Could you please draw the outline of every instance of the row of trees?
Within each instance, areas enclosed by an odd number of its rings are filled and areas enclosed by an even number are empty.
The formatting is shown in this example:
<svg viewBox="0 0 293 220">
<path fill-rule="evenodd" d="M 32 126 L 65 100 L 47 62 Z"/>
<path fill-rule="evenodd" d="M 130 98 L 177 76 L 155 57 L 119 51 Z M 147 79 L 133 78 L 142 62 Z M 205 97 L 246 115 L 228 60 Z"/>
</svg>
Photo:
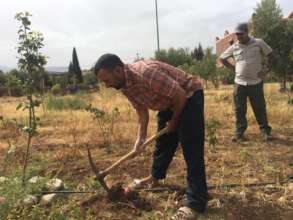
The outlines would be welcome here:
<svg viewBox="0 0 293 220">
<path fill-rule="evenodd" d="M 213 85 L 217 88 L 221 82 L 225 84 L 229 84 L 233 83 L 233 73 L 229 70 L 225 68 L 218 68 L 216 64 L 216 55 L 211 51 L 213 51 L 211 47 L 204 49 L 204 50 L 199 42 L 199 45 L 192 50 L 185 48 L 178 48 L 180 49 L 170 48 L 167 50 L 164 49 L 156 52 L 155 55 L 155 59 L 165 62 L 169 64 L 180 68 L 187 72 L 200 77 L 205 80 L 206 84 L 206 88 L 208 85 L 207 81 L 211 81 Z"/>
<path fill-rule="evenodd" d="M 286 83 L 291 76 L 292 80 L 293 66 L 293 19 L 284 21 L 282 11 L 275 0 L 262 0 L 257 6 L 250 20 L 251 30 L 252 34 L 256 37 L 262 38 L 273 48 L 276 62 L 273 64 L 272 75 L 271 79 L 276 79 L 282 82 L 282 87 L 286 89 Z M 157 59 L 183 69 L 188 72 L 199 76 L 207 81 L 211 81 L 215 87 L 218 87 L 220 82 L 225 83 L 233 83 L 234 74 L 225 68 L 218 68 L 216 65 L 216 57 L 211 47 L 203 49 L 200 43 L 194 49 L 182 48 L 177 49 L 173 48 L 165 49 L 155 52 L 155 58 Z M 70 90 L 78 88 L 94 88 L 97 84 L 96 76 L 90 71 L 82 71 L 79 64 L 77 53 L 75 48 L 73 48 L 72 56 L 67 73 L 61 74 L 48 74 L 43 68 L 39 68 L 37 72 L 34 70 L 32 76 L 34 80 L 34 87 L 38 90 L 47 90 L 56 85 L 65 90 L 69 88 Z M 20 95 L 27 75 L 23 70 L 13 70 L 5 74 L 0 70 L 0 96 L 4 87 L 10 96 L 16 93 Z M 43 37 L 36 34 L 31 39 L 43 39 Z M 46 57 L 42 56 L 42 65 L 45 65 Z M 24 61 L 20 60 L 19 65 L 21 66 Z M 30 58 L 34 62 L 34 58 L 37 54 Z M 22 48 L 18 48 L 19 53 Z M 22 35 L 25 33 L 19 33 Z"/>
<path fill-rule="evenodd" d="M 64 92 L 72 92 L 76 91 L 80 89 L 88 89 L 97 88 L 97 80 L 94 74 L 90 70 L 86 70 L 82 71 L 79 64 L 77 53 L 75 48 L 73 48 L 72 59 L 68 68 L 68 71 L 63 73 L 52 73 L 48 72 L 43 68 L 39 70 L 32 75 L 35 89 L 40 92 L 44 92 L 49 90 L 54 86 L 58 88 Z M 5 73 L 0 70 L 0 95 L 19 96 L 23 95 L 24 91 L 23 87 L 28 76 L 26 72 L 20 69 L 14 69 Z"/>
<path fill-rule="evenodd" d="M 36 90 L 40 92 L 45 92 L 49 90 L 53 87 L 57 85 L 64 93 L 69 92 L 76 91 L 76 89 L 84 89 L 84 90 L 97 88 L 98 84 L 97 80 L 94 74 L 89 70 L 83 70 L 82 73 L 83 79 L 81 84 L 76 80 L 74 81 L 72 76 L 69 72 L 57 74 L 47 73 L 49 72 L 44 71 L 40 77 L 35 77 L 34 82 Z M 22 96 L 24 93 L 23 87 L 26 77 L 26 73 L 18 69 L 14 69 L 9 71 L 4 73 L 4 72 L 0 70 L 0 96 L 6 95 L 13 96 Z"/>
<path fill-rule="evenodd" d="M 250 24 L 251 34 L 256 37 L 261 38 L 269 44 L 273 48 L 275 61 L 268 79 L 272 81 L 281 81 L 281 88 L 286 89 L 286 83 L 288 79 L 292 81 L 293 73 L 293 19 L 285 19 L 279 6 L 277 5 L 275 0 L 262 0 L 257 6 L 250 20 Z M 216 64 L 216 56 L 212 51 L 211 46 L 203 50 L 201 44 L 200 44 L 192 50 L 185 48 L 176 49 L 172 48 L 160 50 L 155 53 L 155 58 L 162 61 L 183 69 L 188 72 L 199 76 L 206 81 L 211 81 L 215 87 L 218 87 L 220 82 L 225 83 L 233 83 L 234 74 L 225 68 L 218 68 Z"/>
</svg>

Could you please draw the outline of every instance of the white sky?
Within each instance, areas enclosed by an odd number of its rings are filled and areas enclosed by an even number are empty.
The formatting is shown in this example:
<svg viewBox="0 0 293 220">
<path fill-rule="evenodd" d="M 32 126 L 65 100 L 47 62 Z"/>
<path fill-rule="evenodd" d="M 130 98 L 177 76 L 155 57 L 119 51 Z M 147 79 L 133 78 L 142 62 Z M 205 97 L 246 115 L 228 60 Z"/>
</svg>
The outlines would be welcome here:
<svg viewBox="0 0 293 220">
<path fill-rule="evenodd" d="M 15 67 L 17 63 L 16 54 L 18 22 L 13 18 L 17 12 L 28 11 L 33 15 L 31 19 L 33 28 L 43 33 L 45 40 L 44 54 L 50 57 L 48 61 L 48 66 L 68 66 L 71 57 L 73 45 L 76 47 L 80 63 L 83 68 L 91 67 L 101 54 L 109 52 L 116 53 L 126 62 L 132 62 L 138 52 L 140 56 L 147 58 L 152 57 L 157 47 L 156 42 L 155 9 L 155 0 L 11 0 L 1 1 L 0 14 L 0 25 L 1 29 L 0 40 L 0 65 Z M 203 47 L 211 46 L 215 47 L 215 36 L 222 36 L 226 29 L 232 31 L 235 24 L 248 20 L 257 4 L 261 0 L 158 0 L 160 35 L 160 48 L 179 47 L 185 47 L 194 48 L 200 41 Z M 276 0 L 286 17 L 293 8 L 293 0 Z"/>
</svg>

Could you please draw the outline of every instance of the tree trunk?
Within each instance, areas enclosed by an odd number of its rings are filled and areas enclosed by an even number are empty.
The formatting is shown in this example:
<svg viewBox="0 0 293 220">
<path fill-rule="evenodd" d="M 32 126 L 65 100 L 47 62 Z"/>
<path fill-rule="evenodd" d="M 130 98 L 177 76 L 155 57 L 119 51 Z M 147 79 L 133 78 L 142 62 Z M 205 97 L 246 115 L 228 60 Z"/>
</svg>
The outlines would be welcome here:
<svg viewBox="0 0 293 220">
<path fill-rule="evenodd" d="M 287 75 L 285 71 L 282 84 L 282 89 L 283 87 L 284 91 L 287 91 L 286 79 L 287 77 L 286 78 Z"/>
<path fill-rule="evenodd" d="M 287 90 L 287 84 L 286 86 L 287 82 L 287 79 L 286 81 L 287 77 L 286 78 L 287 74 L 286 72 L 285 72 L 282 78 L 282 81 L 280 83 L 280 90 L 278 91 L 282 92 L 286 92 Z"/>
</svg>

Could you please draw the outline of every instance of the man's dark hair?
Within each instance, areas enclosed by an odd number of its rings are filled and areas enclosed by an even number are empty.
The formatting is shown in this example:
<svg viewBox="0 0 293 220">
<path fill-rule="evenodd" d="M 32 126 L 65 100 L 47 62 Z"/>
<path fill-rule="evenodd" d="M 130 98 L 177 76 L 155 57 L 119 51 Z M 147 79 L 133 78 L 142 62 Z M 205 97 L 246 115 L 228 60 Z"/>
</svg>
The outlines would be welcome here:
<svg viewBox="0 0 293 220">
<path fill-rule="evenodd" d="M 96 75 L 98 71 L 102 68 L 108 69 L 112 69 L 116 67 L 116 66 L 120 66 L 123 67 L 124 65 L 120 58 L 117 55 L 113 54 L 104 54 L 99 58 L 94 67 L 94 72 Z"/>
</svg>

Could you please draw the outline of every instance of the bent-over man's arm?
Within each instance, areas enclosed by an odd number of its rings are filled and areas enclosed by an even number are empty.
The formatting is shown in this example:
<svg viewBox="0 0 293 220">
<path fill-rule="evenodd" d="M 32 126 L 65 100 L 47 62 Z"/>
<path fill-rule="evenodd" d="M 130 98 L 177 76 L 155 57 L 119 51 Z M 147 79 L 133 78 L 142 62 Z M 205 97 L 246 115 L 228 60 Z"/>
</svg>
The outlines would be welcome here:
<svg viewBox="0 0 293 220">
<path fill-rule="evenodd" d="M 149 112 L 147 108 L 143 107 L 136 107 L 136 111 L 138 115 L 139 119 L 138 120 L 138 125 L 137 138 L 134 146 L 134 150 L 138 152 L 140 152 L 144 150 L 145 149 L 141 149 L 140 147 L 145 141 L 147 135 L 147 131 L 149 119 Z"/>
</svg>

